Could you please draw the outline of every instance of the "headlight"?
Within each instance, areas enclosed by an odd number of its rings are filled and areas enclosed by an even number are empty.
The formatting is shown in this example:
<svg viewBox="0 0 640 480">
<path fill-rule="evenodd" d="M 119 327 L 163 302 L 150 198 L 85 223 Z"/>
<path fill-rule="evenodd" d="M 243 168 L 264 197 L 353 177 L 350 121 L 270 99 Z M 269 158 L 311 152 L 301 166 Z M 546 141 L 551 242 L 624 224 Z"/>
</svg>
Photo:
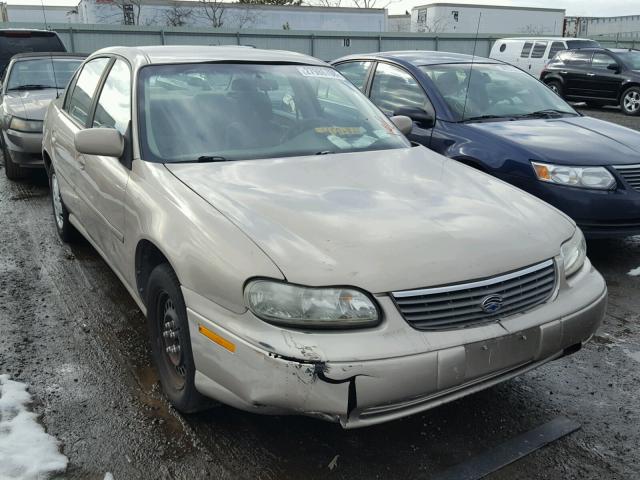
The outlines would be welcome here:
<svg viewBox="0 0 640 480">
<path fill-rule="evenodd" d="M 12 117 L 10 123 L 9 128 L 15 130 L 25 132 L 31 132 L 38 133 L 43 131 L 43 121 L 21 119 L 17 117 Z"/>
<path fill-rule="evenodd" d="M 607 190 L 612 188 L 617 184 L 612 174 L 605 167 L 581 167 L 547 164 L 536 162 L 532 162 L 533 167 L 537 177 L 541 181 L 563 185 L 583 188 Z"/>
<path fill-rule="evenodd" d="M 564 243 L 561 247 L 561 255 L 563 260 L 565 275 L 565 277 L 568 277 L 575 273 L 583 266 L 586 256 L 586 242 L 582 232 L 578 227 L 576 230 L 572 238 Z"/>
<path fill-rule="evenodd" d="M 253 280 L 246 285 L 244 296 L 248 307 L 256 316 L 268 322 L 280 325 L 295 327 L 334 328 L 342 328 L 371 326 L 377 324 L 379 320 L 378 311 L 372 300 L 363 292 L 350 288 L 317 288 L 298 286 L 281 282 L 266 280 Z"/>
</svg>

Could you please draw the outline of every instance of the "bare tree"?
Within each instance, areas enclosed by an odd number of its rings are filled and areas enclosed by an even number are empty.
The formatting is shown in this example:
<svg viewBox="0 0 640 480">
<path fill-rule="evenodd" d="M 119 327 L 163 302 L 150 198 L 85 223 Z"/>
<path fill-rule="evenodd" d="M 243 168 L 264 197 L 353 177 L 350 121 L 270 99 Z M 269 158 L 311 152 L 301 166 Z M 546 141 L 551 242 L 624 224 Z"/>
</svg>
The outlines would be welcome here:
<svg viewBox="0 0 640 480">
<path fill-rule="evenodd" d="M 328 7 L 340 7 L 342 3 L 342 0 L 307 0 L 302 3 L 305 5 L 313 6 Z"/>
<path fill-rule="evenodd" d="M 197 0 L 200 7 L 200 16 L 205 19 L 214 28 L 220 28 L 224 25 L 225 19 L 225 11 L 228 3 L 218 0 Z"/>
<path fill-rule="evenodd" d="M 376 8 L 383 9 L 387 8 L 390 4 L 394 3 L 400 0 L 352 0 L 356 8 L 372 8 L 370 9 Z"/>
<path fill-rule="evenodd" d="M 127 25 L 140 25 L 140 16 L 142 5 L 144 0 L 112 0 L 110 3 L 106 4 L 101 8 L 102 12 L 98 16 L 98 20 L 109 22 L 114 19 L 119 20 L 119 23 Z M 110 8 L 115 7 L 115 11 Z"/>
<path fill-rule="evenodd" d="M 167 26 L 174 26 L 176 27 L 188 25 L 194 14 L 193 9 L 189 7 L 181 6 L 177 3 L 174 3 L 168 10 L 164 11 L 165 22 Z"/>
<path fill-rule="evenodd" d="M 418 26 L 418 31 L 422 32 L 435 33 L 442 33 L 446 32 L 449 27 L 451 23 L 448 19 L 442 17 L 430 20 Z"/>
</svg>

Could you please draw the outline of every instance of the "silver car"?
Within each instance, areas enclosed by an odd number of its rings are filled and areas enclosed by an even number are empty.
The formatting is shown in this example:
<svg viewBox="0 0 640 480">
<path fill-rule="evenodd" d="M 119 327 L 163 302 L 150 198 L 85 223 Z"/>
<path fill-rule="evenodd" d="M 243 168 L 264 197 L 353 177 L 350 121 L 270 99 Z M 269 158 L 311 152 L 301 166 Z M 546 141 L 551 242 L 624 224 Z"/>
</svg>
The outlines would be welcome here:
<svg viewBox="0 0 640 480">
<path fill-rule="evenodd" d="M 583 234 L 568 217 L 534 197 L 496 179 L 419 146 L 412 146 L 400 132 L 409 126 L 406 117 L 388 119 L 351 84 L 326 63 L 301 54 L 236 47 L 168 46 L 106 49 L 92 54 L 72 81 L 65 97 L 52 103 L 45 119 L 43 153 L 49 173 L 56 228 L 64 241 L 80 232 L 108 262 L 148 318 L 152 351 L 165 394 L 180 411 L 191 412 L 210 406 L 210 399 L 255 412 L 303 414 L 338 422 L 347 428 L 371 425 L 416 413 L 488 387 L 579 349 L 597 330 L 605 310 L 607 286 L 587 258 Z"/>
<path fill-rule="evenodd" d="M 25 176 L 29 168 L 42 167 L 43 163 L 41 155 L 42 147 L 42 131 L 43 119 L 49 103 L 61 93 L 76 70 L 86 56 L 56 52 L 52 53 L 26 53 L 13 56 L 4 73 L 1 89 L 0 112 L 1 146 L 4 159 L 5 172 L 8 178 L 17 179 Z"/>
</svg>

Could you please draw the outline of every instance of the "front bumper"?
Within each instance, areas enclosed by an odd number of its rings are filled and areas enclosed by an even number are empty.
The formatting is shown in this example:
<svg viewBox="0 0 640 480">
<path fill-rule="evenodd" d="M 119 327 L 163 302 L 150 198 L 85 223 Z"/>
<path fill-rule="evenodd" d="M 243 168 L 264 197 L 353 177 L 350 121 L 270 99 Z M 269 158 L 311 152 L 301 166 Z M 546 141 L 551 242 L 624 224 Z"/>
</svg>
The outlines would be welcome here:
<svg viewBox="0 0 640 480">
<path fill-rule="evenodd" d="M 39 133 L 24 132 L 8 129 L 3 132 L 4 142 L 13 162 L 23 167 L 28 167 L 38 168 L 44 166 L 42 155 L 42 143 L 43 135 L 40 131 Z"/>
<path fill-rule="evenodd" d="M 242 332 L 251 321 L 248 313 L 237 316 L 219 307 L 205 315 L 201 313 L 210 302 L 183 288 L 187 304 L 196 372 L 195 385 L 201 393 L 241 409 L 271 414 L 298 413 L 339 422 L 346 428 L 367 426 L 403 417 L 428 409 L 488 387 L 524 372 L 578 348 L 594 334 L 604 316 L 607 294 L 603 278 L 589 265 L 554 300 L 524 314 L 509 317 L 499 322 L 461 330 L 441 332 L 421 332 L 411 329 L 401 317 L 395 316 L 392 301 L 378 298 L 385 312 L 385 327 L 373 334 L 380 338 L 368 342 L 364 330 L 359 339 L 356 332 L 344 333 L 314 334 L 278 329 L 284 344 L 276 346 L 270 343 L 275 337 L 264 341 L 248 340 Z M 201 325 L 233 343 L 233 352 L 217 344 L 198 332 Z M 381 350 L 385 344 L 401 345 L 406 334 L 406 355 L 394 355 Z M 337 343 L 340 348 L 333 354 L 327 354 Z"/>
<path fill-rule="evenodd" d="M 640 191 L 635 190 L 631 187 L 614 171 L 610 170 L 616 178 L 618 186 L 615 190 L 607 191 L 583 189 L 541 182 L 536 179 L 517 176 L 505 178 L 505 180 L 540 198 L 565 213 L 573 219 L 581 229 L 587 238 L 606 238 L 631 236 L 640 234 Z"/>
</svg>

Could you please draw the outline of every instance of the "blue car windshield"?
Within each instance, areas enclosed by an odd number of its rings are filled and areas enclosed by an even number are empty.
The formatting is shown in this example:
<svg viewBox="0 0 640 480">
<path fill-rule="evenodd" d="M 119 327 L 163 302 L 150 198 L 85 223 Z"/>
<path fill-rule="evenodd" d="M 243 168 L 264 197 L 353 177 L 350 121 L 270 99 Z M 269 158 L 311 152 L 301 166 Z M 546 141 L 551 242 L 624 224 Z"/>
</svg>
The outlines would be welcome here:
<svg viewBox="0 0 640 480">
<path fill-rule="evenodd" d="M 474 63 L 473 67 L 469 64 L 445 64 L 420 67 L 431 80 L 451 111 L 455 121 L 462 121 L 485 117 L 518 117 L 532 115 L 538 112 L 554 112 L 558 114 L 578 115 L 574 109 L 547 87 L 530 75 L 513 66 L 501 64 L 488 64 Z"/>
</svg>

